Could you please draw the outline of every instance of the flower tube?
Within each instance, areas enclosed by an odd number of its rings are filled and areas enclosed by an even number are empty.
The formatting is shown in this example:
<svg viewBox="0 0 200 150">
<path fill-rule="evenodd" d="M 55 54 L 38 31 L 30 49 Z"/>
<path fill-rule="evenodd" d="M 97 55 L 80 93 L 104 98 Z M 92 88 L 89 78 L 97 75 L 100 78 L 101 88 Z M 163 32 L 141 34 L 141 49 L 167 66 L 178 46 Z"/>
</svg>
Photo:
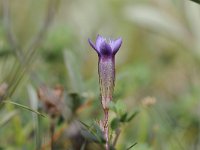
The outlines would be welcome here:
<svg viewBox="0 0 200 150">
<path fill-rule="evenodd" d="M 97 52 L 99 58 L 98 65 L 99 80 L 100 86 L 101 98 L 101 102 L 104 110 L 108 109 L 109 103 L 112 100 L 115 82 L 115 55 L 118 51 L 121 46 L 122 42 L 122 40 L 123 39 L 119 38 L 116 40 L 111 40 L 111 39 L 107 41 L 106 39 L 99 35 L 98 35 L 96 39 L 96 44 L 94 44 L 89 38 L 89 43 L 93 49 Z"/>
</svg>

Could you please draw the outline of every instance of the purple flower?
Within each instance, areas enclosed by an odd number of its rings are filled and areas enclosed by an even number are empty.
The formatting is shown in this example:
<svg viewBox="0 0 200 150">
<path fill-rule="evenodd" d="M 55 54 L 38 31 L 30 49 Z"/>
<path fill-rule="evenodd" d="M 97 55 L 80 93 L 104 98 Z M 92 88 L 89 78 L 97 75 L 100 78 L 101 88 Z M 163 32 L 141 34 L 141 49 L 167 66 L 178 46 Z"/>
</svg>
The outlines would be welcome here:
<svg viewBox="0 0 200 150">
<path fill-rule="evenodd" d="M 94 44 L 89 38 L 88 41 L 89 43 L 93 49 L 97 52 L 99 59 L 98 67 L 99 79 L 101 95 L 101 102 L 104 110 L 108 109 L 109 102 L 112 100 L 113 93 L 114 89 L 115 75 L 115 55 L 118 51 L 121 46 L 122 42 L 122 39 L 120 38 L 116 39 L 118 40 L 113 40 L 109 39 L 108 41 L 104 38 L 102 36 L 98 35 L 96 39 L 96 44 Z"/>
</svg>

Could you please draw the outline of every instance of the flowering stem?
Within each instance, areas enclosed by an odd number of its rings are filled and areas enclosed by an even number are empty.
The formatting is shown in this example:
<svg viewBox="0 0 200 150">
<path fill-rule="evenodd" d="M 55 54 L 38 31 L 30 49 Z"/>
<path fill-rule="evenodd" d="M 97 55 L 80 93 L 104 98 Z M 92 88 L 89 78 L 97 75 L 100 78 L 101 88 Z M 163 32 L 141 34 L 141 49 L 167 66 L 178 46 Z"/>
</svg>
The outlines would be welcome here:
<svg viewBox="0 0 200 150">
<path fill-rule="evenodd" d="M 106 150 L 108 150 L 110 149 L 109 142 L 109 128 L 108 124 L 109 114 L 109 102 L 112 100 L 115 82 L 115 55 L 121 46 L 122 42 L 122 40 L 123 39 L 119 38 L 116 40 L 112 40 L 110 39 L 109 41 L 102 37 L 103 36 L 98 35 L 96 40 L 96 44 L 94 44 L 89 38 L 88 41 L 91 46 L 97 53 L 99 58 L 98 65 L 99 81 L 100 85 L 101 101 L 102 106 L 104 111 L 104 119 L 102 122 L 103 127 L 101 126 L 104 133 L 104 136 L 106 140 Z"/>
</svg>

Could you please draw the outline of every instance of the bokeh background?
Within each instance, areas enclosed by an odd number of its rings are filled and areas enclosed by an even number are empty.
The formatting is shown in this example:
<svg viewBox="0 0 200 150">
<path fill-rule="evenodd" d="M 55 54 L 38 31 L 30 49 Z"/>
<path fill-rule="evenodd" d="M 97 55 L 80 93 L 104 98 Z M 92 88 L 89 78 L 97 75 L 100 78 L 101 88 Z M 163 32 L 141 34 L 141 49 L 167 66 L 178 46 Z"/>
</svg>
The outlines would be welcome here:
<svg viewBox="0 0 200 150">
<path fill-rule="evenodd" d="M 138 111 L 138 115 L 130 122 L 122 126 L 117 148 L 123 150 L 136 142 L 138 143 L 131 149 L 144 150 L 200 150 L 200 27 L 200 5 L 188 0 L 93 0 L 20 0 L 16 1 L 10 0 L 1 0 L 0 9 L 0 97 L 6 101 L 1 100 L 2 105 L 0 109 L 0 149 L 4 150 L 31 149 L 36 149 L 38 140 L 42 146 L 48 143 L 48 127 L 49 117 L 42 117 L 22 107 L 22 105 L 34 110 L 39 110 L 40 103 L 37 97 L 37 88 L 43 85 L 53 88 L 58 84 L 62 85 L 66 94 L 78 96 L 83 105 L 76 112 L 77 119 L 88 123 L 93 120 L 97 120 L 103 117 L 99 97 L 99 90 L 97 68 L 97 56 L 86 40 L 90 38 L 95 41 L 97 34 L 110 38 L 122 37 L 123 43 L 121 48 L 116 57 L 116 83 L 114 97 L 114 101 L 120 101 L 121 109 L 129 112 Z M 40 138 L 36 136 L 35 131 L 40 131 Z M 38 119 L 40 123 L 38 127 Z"/>
</svg>

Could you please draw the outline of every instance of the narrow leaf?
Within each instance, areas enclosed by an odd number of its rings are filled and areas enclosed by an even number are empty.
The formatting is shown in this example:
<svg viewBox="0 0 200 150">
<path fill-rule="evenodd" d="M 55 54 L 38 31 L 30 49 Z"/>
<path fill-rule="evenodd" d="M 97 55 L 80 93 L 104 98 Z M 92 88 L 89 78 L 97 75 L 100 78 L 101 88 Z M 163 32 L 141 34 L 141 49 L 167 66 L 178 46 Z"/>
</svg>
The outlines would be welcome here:
<svg viewBox="0 0 200 150">
<path fill-rule="evenodd" d="M 126 122 L 128 122 L 132 120 L 139 112 L 137 111 L 135 112 L 129 116 L 127 118 Z"/>
<path fill-rule="evenodd" d="M 120 118 L 120 122 L 124 122 L 128 119 L 127 118 L 128 113 L 127 112 L 123 114 Z"/>
<path fill-rule="evenodd" d="M 114 118 L 111 122 L 111 126 L 112 130 L 114 130 L 118 128 L 120 124 L 120 120 L 118 118 Z"/>
<path fill-rule="evenodd" d="M 90 128 L 90 126 L 83 122 L 79 120 L 79 122 L 89 130 Z"/>
<path fill-rule="evenodd" d="M 126 150 L 129 150 L 134 147 L 137 143 L 134 143 L 134 144 L 127 148 Z"/>
</svg>

